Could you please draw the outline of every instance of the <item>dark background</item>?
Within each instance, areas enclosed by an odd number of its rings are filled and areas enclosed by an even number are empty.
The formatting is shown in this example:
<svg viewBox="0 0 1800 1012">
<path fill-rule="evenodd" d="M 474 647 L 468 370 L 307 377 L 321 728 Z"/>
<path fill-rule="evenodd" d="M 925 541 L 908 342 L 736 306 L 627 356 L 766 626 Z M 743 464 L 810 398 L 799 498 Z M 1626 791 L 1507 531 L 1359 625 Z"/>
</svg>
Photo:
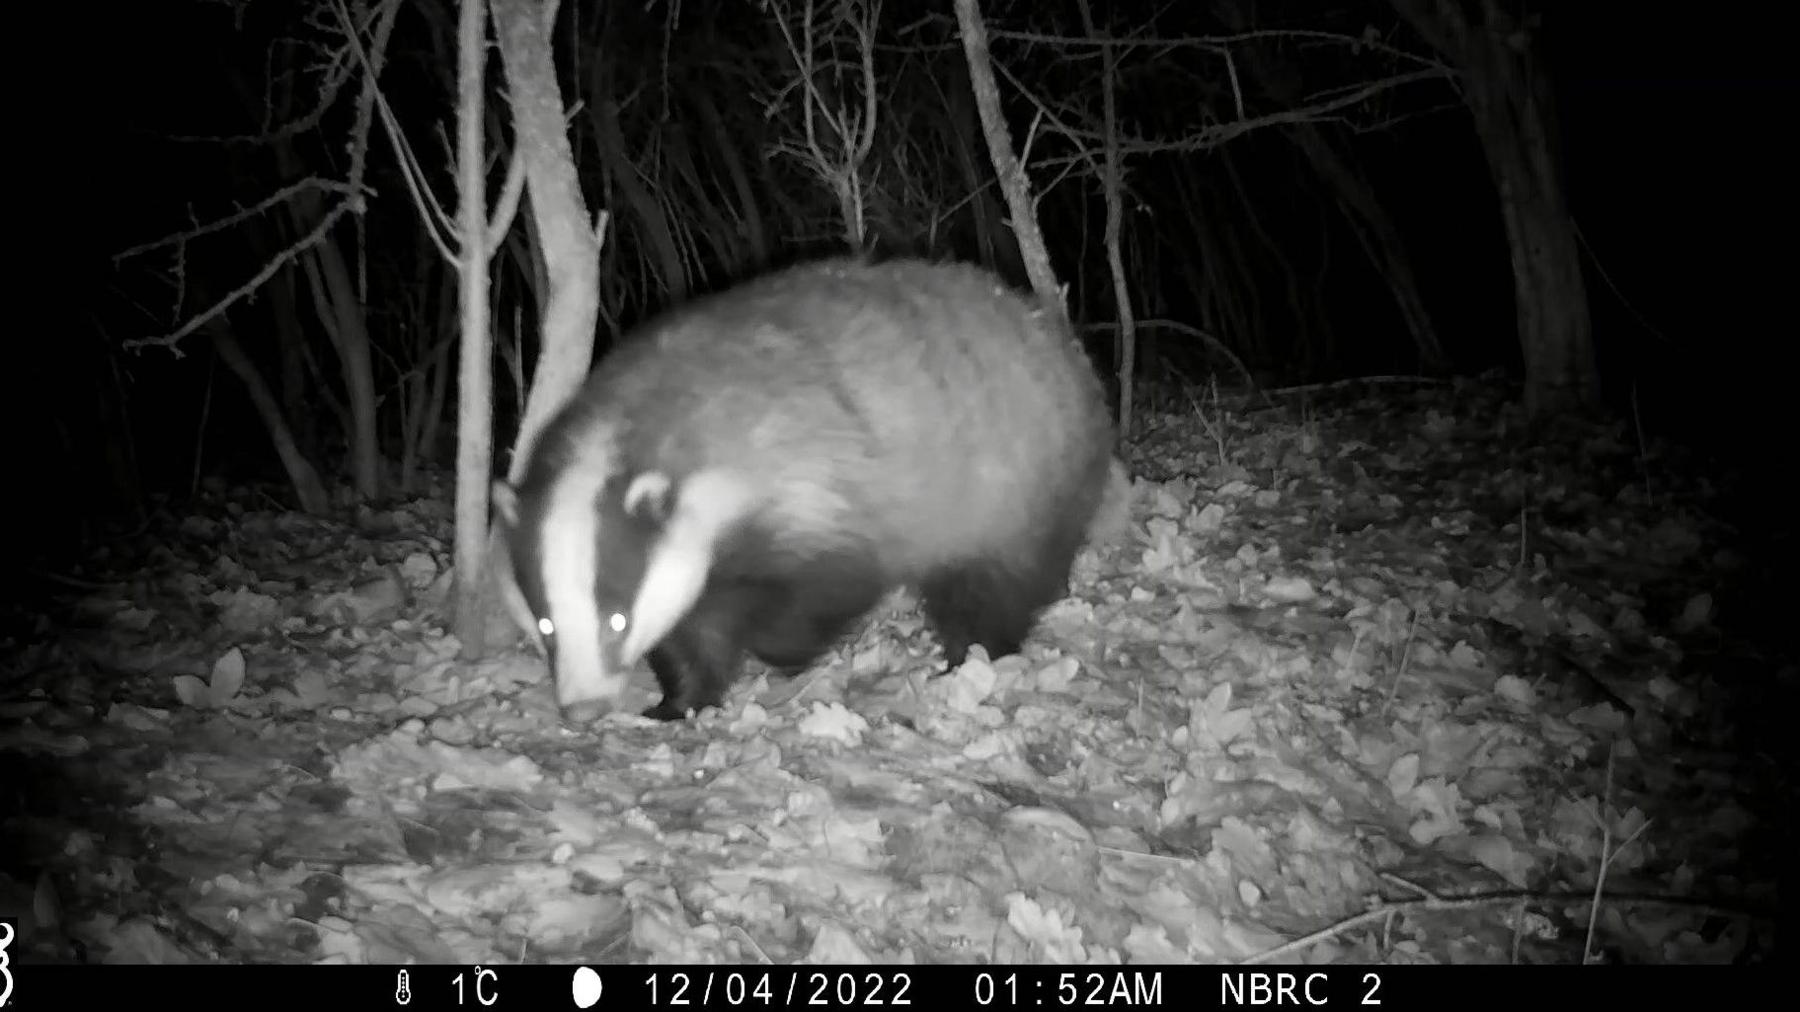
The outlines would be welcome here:
<svg viewBox="0 0 1800 1012">
<path fill-rule="evenodd" d="M 1570 200 L 1587 250 L 1586 275 L 1609 406 L 1652 435 L 1678 439 L 1711 459 L 1784 481 L 1791 464 L 1794 265 L 1793 124 L 1799 91 L 1785 5 L 1745 3 L 1688 8 L 1619 3 L 1554 4 L 1545 40 L 1555 79 Z M 215 366 L 203 335 L 188 339 L 181 359 L 159 350 L 119 355 L 118 341 L 165 331 L 178 319 L 166 288 L 111 260 L 119 250 L 217 216 L 277 185 L 254 157 L 233 164 L 213 145 L 171 142 L 170 136 L 252 130 L 220 69 L 229 65 L 255 79 L 284 11 L 253 3 L 245 31 L 233 30 L 228 8 L 206 3 L 154 3 L 56 14 L 19 44 L 42 51 L 46 64 L 21 81 L 27 126 L 16 126 L 21 239 L 14 382 L 9 406 L 30 497 L 56 516 L 118 513 L 112 490 L 86 482 L 107 450 L 106 406 L 93 377 L 112 373 L 129 393 L 141 492 L 181 496 L 189 489 L 200 406 L 212 384 L 205 471 L 235 478 L 279 479 L 265 436 L 233 379 Z M 1460 374 L 1518 367 L 1510 271 L 1491 182 L 1465 112 L 1441 84 L 1429 100 L 1445 109 L 1348 142 L 1408 240 L 1436 323 Z M 1327 240 L 1334 267 L 1313 311 L 1360 338 L 1329 357 L 1297 357 L 1281 339 L 1243 346 L 1264 383 L 1315 381 L 1417 368 L 1382 288 L 1341 233 Z M 1272 132 L 1233 143 L 1232 154 L 1258 218 L 1297 248 L 1321 241 L 1317 207 L 1288 147 Z M 454 127 L 453 96 L 429 91 L 401 63 L 430 55 L 405 43 L 405 14 L 385 83 L 415 145 L 437 156 L 435 131 Z M 387 142 L 374 141 L 370 180 L 381 192 L 365 222 L 369 243 L 393 257 L 414 247 L 419 222 L 392 173 Z M 1096 229 L 1085 244 L 1058 202 L 1046 200 L 1043 223 L 1057 270 L 1100 260 Z M 188 269 L 224 288 L 239 283 L 257 260 L 213 251 Z M 1146 164 L 1134 178 L 1152 198 L 1158 171 L 1215 172 L 1217 155 L 1195 155 L 1178 166 Z M 1413 49 L 1423 50 L 1384 3 L 1349 8 Z M 1156 291 L 1164 315 L 1180 319 L 1194 303 L 1172 274 Z M 655 52 L 663 11 L 647 13 L 628 49 Z M 267 299 L 232 312 L 241 341 L 253 342 Z M 45 421 L 60 416 L 79 434 L 72 445 L 50 437 Z M 623 324 L 656 308 L 654 294 L 617 312 Z M 342 153 L 321 149 L 314 172 L 342 171 Z M 790 256 L 814 251 L 819 239 L 795 234 L 783 247 Z M 442 201 L 455 202 L 447 169 L 430 165 Z M 1031 21 L 996 7 L 989 23 L 1018 27 Z M 1110 306 L 1090 302 L 1089 322 L 1111 319 Z M 1159 354 L 1182 355 L 1177 339 L 1164 338 Z M 504 405 L 496 443 L 512 437 Z M 944 248 L 916 252 L 959 256 L 954 235 Z M 377 275 L 371 297 L 400 282 Z M 1209 362 L 1227 385 L 1240 377 Z M 1295 22 L 1320 9 L 1297 4 Z M 322 134 L 341 146 L 344 129 Z"/>
</svg>

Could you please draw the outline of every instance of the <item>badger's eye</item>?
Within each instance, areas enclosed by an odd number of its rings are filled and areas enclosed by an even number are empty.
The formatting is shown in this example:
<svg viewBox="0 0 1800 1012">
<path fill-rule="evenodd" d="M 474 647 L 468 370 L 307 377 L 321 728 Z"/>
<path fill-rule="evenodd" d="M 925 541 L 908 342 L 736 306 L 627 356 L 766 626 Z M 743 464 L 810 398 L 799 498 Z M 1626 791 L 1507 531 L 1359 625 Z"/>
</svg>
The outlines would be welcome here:
<svg viewBox="0 0 1800 1012">
<path fill-rule="evenodd" d="M 539 634 L 545 637 L 552 637 L 555 633 L 555 624 L 547 617 L 540 617 L 537 621 L 537 627 Z"/>
<path fill-rule="evenodd" d="M 614 634 L 618 634 L 624 632 L 629 624 L 629 619 L 623 612 L 612 612 L 607 619 L 607 625 Z"/>
</svg>

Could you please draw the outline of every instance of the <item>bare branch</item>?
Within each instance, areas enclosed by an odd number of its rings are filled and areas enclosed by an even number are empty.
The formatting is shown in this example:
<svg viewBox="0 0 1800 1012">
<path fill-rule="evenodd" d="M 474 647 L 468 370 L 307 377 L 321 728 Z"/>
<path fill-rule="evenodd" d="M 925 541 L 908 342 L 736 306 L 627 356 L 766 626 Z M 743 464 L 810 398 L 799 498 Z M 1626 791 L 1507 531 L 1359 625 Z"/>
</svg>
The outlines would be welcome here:
<svg viewBox="0 0 1800 1012">
<path fill-rule="evenodd" d="M 1249 31 L 1213 36 L 1165 37 L 1132 35 L 1112 36 L 1099 33 L 1087 36 L 1070 36 L 1033 32 L 998 30 L 992 33 L 993 37 L 1006 40 L 1070 48 L 1092 48 L 1096 50 L 1109 45 L 1119 47 L 1122 54 L 1133 48 L 1181 49 L 1186 48 L 1215 50 L 1222 53 L 1231 46 L 1260 41 L 1295 41 L 1333 44 L 1383 54 L 1404 62 L 1416 63 L 1426 67 L 1443 67 L 1442 60 L 1402 49 L 1381 41 L 1372 33 L 1355 36 L 1330 31 L 1287 29 L 1258 29 Z"/>
<path fill-rule="evenodd" d="M 121 346 L 126 350 L 138 352 L 147 347 L 165 347 L 177 357 L 182 357 L 178 342 L 253 293 L 302 253 L 322 242 L 336 223 L 352 209 L 348 201 L 332 206 L 307 234 L 274 256 L 247 281 L 170 333 L 159 337 L 126 340 Z"/>
<path fill-rule="evenodd" d="M 1335 97 L 1288 109 L 1204 128 L 1194 135 L 1176 140 L 1164 141 L 1140 138 L 1121 142 L 1121 151 L 1133 154 L 1148 154 L 1197 151 L 1219 146 L 1242 135 L 1268 127 L 1335 118 L 1329 114 L 1355 106 L 1377 94 L 1401 86 L 1451 76 L 1447 69 L 1438 68 L 1391 76 L 1345 89 Z M 1068 138 L 1096 144 L 1104 141 L 1102 131 L 1068 128 L 1057 119 L 1058 127 Z M 1092 153 L 1084 149 L 1073 154 L 1039 163 L 1044 165 L 1075 161 L 1093 164 Z"/>
<path fill-rule="evenodd" d="M 128 259 L 169 246 L 177 246 L 235 226 L 264 213 L 306 191 L 314 190 L 354 197 L 355 189 L 349 184 L 317 177 L 310 177 L 281 188 L 254 205 L 212 222 L 128 248 L 114 255 L 113 260 L 116 267 Z"/>
<path fill-rule="evenodd" d="M 510 229 L 521 201 L 526 182 L 525 161 L 516 145 L 512 151 L 505 180 L 488 226 L 491 235 L 504 236 Z M 602 209 L 600 221 L 596 228 L 596 235 L 603 234 L 608 211 Z"/>
<path fill-rule="evenodd" d="M 775 1 L 767 4 L 799 78 L 784 88 L 765 107 L 772 117 L 792 90 L 801 92 L 801 140 L 778 140 L 771 149 L 794 157 L 833 191 L 850 245 L 857 246 L 865 242 L 868 194 L 873 178 L 865 178 L 865 166 L 874 146 L 880 109 L 874 59 L 879 0 L 842 0 L 822 32 L 815 21 L 815 0 L 806 0 L 800 13 L 798 39 L 787 9 Z M 844 95 L 853 76 L 862 92 L 860 104 Z M 838 93 L 828 98 L 820 78 L 829 73 Z M 830 129 L 835 143 L 822 141 L 817 127 L 821 119 Z M 855 45 L 855 60 L 841 58 L 838 53 L 843 45 Z"/>
</svg>

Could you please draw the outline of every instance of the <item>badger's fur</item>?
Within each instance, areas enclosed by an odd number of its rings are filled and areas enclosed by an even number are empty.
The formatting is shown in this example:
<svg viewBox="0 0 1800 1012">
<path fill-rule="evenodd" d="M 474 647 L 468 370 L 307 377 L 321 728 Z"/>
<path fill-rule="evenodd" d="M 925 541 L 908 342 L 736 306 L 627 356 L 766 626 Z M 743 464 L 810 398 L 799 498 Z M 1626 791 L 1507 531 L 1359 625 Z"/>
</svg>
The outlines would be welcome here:
<svg viewBox="0 0 1800 1012">
<path fill-rule="evenodd" d="M 665 696 L 648 714 L 669 720 L 720 701 L 748 652 L 786 674 L 809 667 L 896 585 L 914 586 L 953 666 L 978 642 L 994 657 L 1017 652 L 1041 610 L 1064 594 L 1073 556 L 1098 527 L 1117 524 L 1123 473 L 1112 458 L 1112 431 L 1098 378 L 1061 319 L 977 268 L 908 261 L 879 264 L 834 260 L 785 270 L 696 301 L 650 322 L 618 346 L 545 429 L 516 488 L 496 483 L 494 502 L 523 603 L 547 649 L 559 702 L 570 719 L 585 720 L 613 706 L 634 663 L 647 657 Z"/>
</svg>

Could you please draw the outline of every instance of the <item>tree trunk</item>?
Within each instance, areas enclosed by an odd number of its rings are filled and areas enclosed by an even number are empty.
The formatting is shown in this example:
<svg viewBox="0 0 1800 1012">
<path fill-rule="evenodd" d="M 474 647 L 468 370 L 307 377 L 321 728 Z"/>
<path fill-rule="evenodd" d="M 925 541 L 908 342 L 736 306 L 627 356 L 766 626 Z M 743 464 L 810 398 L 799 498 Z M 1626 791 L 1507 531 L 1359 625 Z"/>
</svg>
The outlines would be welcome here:
<svg viewBox="0 0 1800 1012">
<path fill-rule="evenodd" d="M 1121 251 L 1123 167 L 1117 132 L 1116 91 L 1117 56 L 1113 45 L 1102 45 L 1103 69 L 1103 100 L 1105 140 L 1104 200 L 1106 212 L 1104 245 L 1118 319 L 1117 342 L 1117 377 L 1119 396 L 1117 408 L 1117 429 L 1121 436 L 1130 436 L 1135 392 L 1136 332 L 1134 314 Z M 1097 35 L 1087 3 L 1083 0 L 1081 8 L 1089 35 Z"/>
<path fill-rule="evenodd" d="M 493 10 L 518 149 L 525 166 L 532 216 L 542 245 L 549 287 L 544 313 L 538 361 L 507 476 L 520 478 L 532 443 L 550 415 L 567 401 L 589 372 L 598 317 L 600 242 L 583 198 L 566 129 L 565 111 L 556 79 L 554 57 L 542 3 L 531 0 L 493 0 Z"/>
<path fill-rule="evenodd" d="M 1002 111 L 984 24 L 975 0 L 954 0 L 971 83 L 989 152 L 1012 218 L 1012 226 L 1031 285 L 1044 305 L 1066 314 L 1057 278 L 1035 215 L 1035 203 L 1029 181 L 1011 143 L 1010 133 Z"/>
<path fill-rule="evenodd" d="M 1600 392 L 1590 316 L 1573 221 L 1567 209 L 1558 160 L 1554 105 L 1546 70 L 1535 57 L 1531 35 L 1539 26 L 1536 16 L 1521 21 L 1494 0 L 1478 0 L 1479 23 L 1468 18 L 1462 0 L 1392 0 L 1402 15 L 1461 72 L 1463 98 L 1469 108 L 1499 196 L 1513 267 L 1518 330 L 1525 371 L 1525 405 L 1530 416 L 1541 417 L 1567 410 L 1586 411 L 1599 406 Z"/>
<path fill-rule="evenodd" d="M 257 415 L 263 423 L 303 511 L 315 515 L 324 515 L 330 511 L 330 497 L 317 471 L 298 447 L 276 395 L 255 364 L 236 341 L 226 317 L 222 315 L 208 322 L 203 328 L 213 342 L 220 359 L 240 381 Z"/>
<path fill-rule="evenodd" d="M 1333 146 L 1315 124 L 1304 122 L 1292 125 L 1287 132 L 1320 177 L 1332 186 L 1352 231 L 1372 265 L 1387 286 L 1402 319 L 1411 336 L 1421 367 L 1428 373 L 1440 373 L 1447 365 L 1442 344 L 1425 304 L 1410 257 L 1398 229 L 1369 186 Z"/>
<path fill-rule="evenodd" d="M 295 441 L 302 453 L 310 456 L 318 452 L 320 441 L 319 413 L 311 408 L 305 357 L 306 334 L 301 326 L 297 298 L 294 290 L 295 276 L 292 268 L 281 271 L 263 289 L 270 294 L 271 326 L 279 357 L 281 402 L 284 414 L 290 421 Z"/>
<path fill-rule="evenodd" d="M 486 558 L 492 453 L 492 385 L 486 181 L 483 156 L 483 103 L 486 8 L 484 0 L 461 0 L 458 24 L 458 116 L 457 149 L 460 315 L 454 556 L 454 625 L 465 659 L 485 653 Z M 528 20 L 534 9 L 518 16 Z"/>
<path fill-rule="evenodd" d="M 448 342 L 441 342 L 434 354 L 430 367 L 431 382 L 426 405 L 420 444 L 424 449 L 426 460 L 434 465 L 442 465 L 446 456 L 441 452 L 440 435 L 444 421 L 452 370 L 449 358 L 451 346 Z M 460 306 L 449 290 L 447 284 L 439 292 L 440 306 L 436 314 L 436 321 L 441 325 L 433 328 L 435 334 L 450 334 L 459 317 Z"/>
<path fill-rule="evenodd" d="M 376 394 L 371 349 L 363 298 L 358 292 L 338 242 L 326 238 L 301 257 L 311 285 L 316 310 L 337 355 L 349 407 L 351 429 L 347 434 L 350 449 L 352 482 L 359 497 L 370 501 L 381 495 Z"/>
</svg>

